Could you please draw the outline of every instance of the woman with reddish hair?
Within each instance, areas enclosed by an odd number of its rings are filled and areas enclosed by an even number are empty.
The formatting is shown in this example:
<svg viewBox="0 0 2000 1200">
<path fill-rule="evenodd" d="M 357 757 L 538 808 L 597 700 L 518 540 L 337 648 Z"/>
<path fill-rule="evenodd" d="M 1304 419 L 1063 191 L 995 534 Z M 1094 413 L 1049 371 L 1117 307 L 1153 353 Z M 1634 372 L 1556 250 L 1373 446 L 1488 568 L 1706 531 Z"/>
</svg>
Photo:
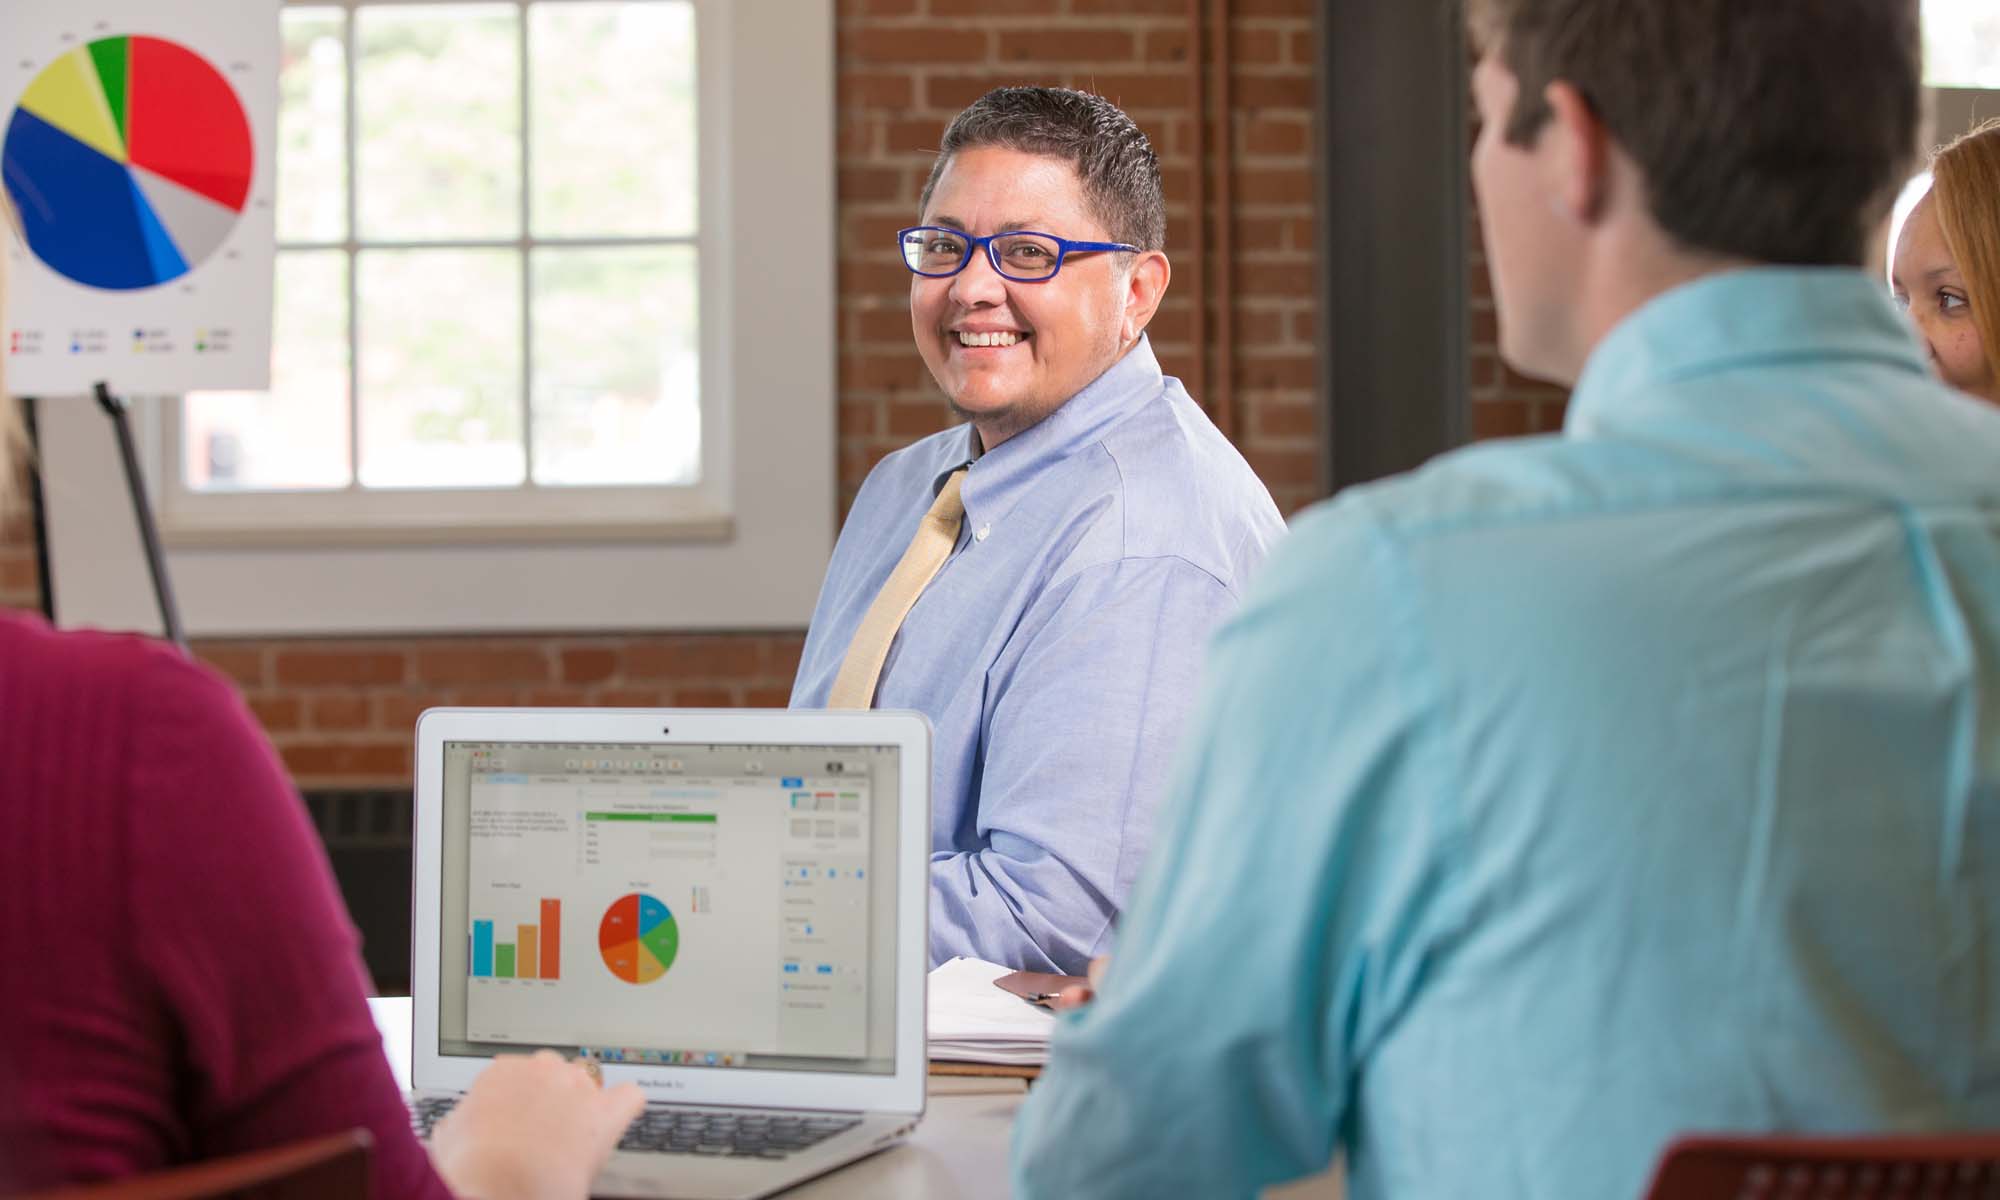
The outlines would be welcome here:
<svg viewBox="0 0 2000 1200">
<path fill-rule="evenodd" d="M 2000 405 L 2000 118 L 1967 133 L 1936 153 L 1932 165 L 1933 186 L 1907 218 L 1896 247 L 1892 278 L 1896 297 L 1911 317 L 1939 375 L 1953 387 Z"/>
</svg>

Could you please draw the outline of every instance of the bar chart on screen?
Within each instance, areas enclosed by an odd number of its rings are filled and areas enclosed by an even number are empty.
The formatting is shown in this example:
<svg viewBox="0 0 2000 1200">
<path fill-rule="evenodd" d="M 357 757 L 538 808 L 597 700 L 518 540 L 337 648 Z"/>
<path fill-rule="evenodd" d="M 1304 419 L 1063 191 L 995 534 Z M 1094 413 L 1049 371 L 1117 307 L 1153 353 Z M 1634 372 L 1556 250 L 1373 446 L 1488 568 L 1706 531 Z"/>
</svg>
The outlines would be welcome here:
<svg viewBox="0 0 2000 1200">
<path fill-rule="evenodd" d="M 561 899 L 542 898 L 539 905 L 538 919 L 531 923 L 507 924 L 480 918 L 473 919 L 468 958 L 469 975 L 474 978 L 487 978 L 556 981 L 561 978 Z M 497 940 L 509 932 L 514 935 L 511 941 Z"/>
</svg>

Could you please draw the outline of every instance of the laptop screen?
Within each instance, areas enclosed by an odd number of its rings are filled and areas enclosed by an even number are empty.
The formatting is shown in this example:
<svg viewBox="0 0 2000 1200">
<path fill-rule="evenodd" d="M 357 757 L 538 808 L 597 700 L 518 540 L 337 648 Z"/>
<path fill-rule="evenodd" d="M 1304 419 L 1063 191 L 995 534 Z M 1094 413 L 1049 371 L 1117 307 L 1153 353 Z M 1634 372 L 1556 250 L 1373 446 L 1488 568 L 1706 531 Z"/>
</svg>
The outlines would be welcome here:
<svg viewBox="0 0 2000 1200">
<path fill-rule="evenodd" d="M 690 745 L 446 741 L 444 754 L 439 1052 L 478 1056 L 541 1046 L 635 1065 L 888 1074 L 894 1073 L 898 749 L 894 746 Z"/>
</svg>

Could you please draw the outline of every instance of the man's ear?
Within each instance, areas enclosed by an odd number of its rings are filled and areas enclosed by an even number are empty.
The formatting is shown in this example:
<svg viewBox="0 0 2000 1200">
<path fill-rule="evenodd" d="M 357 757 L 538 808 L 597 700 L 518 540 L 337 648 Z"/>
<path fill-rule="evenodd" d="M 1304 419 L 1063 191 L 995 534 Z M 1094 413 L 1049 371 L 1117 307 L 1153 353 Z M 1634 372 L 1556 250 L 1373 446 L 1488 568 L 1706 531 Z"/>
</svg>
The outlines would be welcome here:
<svg viewBox="0 0 2000 1200">
<path fill-rule="evenodd" d="M 1543 97 L 1553 116 L 1540 136 L 1553 140 L 1552 153 L 1546 156 L 1550 176 L 1546 181 L 1551 201 L 1561 214 L 1582 225 L 1595 225 L 1609 206 L 1611 147 L 1610 134 L 1587 99 L 1572 84 L 1559 80 L 1548 85 Z"/>
<path fill-rule="evenodd" d="M 1171 271 L 1169 262 L 1164 252 L 1155 251 L 1142 254 L 1131 268 L 1126 288 L 1121 340 L 1128 343 L 1136 340 L 1146 329 L 1162 301 L 1170 280 Z"/>
</svg>

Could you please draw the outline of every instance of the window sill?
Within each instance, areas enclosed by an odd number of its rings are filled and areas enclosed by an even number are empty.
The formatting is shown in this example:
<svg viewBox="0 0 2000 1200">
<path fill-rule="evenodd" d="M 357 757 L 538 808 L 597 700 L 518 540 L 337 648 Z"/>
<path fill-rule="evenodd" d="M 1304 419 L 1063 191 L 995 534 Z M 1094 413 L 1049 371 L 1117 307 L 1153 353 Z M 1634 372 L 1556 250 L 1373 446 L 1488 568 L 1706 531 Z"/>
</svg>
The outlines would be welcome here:
<svg viewBox="0 0 2000 1200">
<path fill-rule="evenodd" d="M 529 543 L 710 542 L 730 540 L 738 528 L 723 481 L 729 467 L 713 463 L 707 483 L 670 486 L 549 486 L 412 489 L 338 489 L 322 491 L 190 491 L 171 486 L 162 501 L 160 519 L 163 543 L 172 548 L 252 549 L 256 548 Z M 170 406 L 164 423 L 170 431 L 177 421 Z"/>
<path fill-rule="evenodd" d="M 162 544 L 172 549 L 268 549 L 401 546 L 533 545 L 553 543 L 727 543 L 737 535 L 736 523 L 726 516 L 703 519 L 631 522 L 558 520 L 492 523 L 393 521 L 256 528 L 235 525 L 207 528 L 185 525 L 162 531 Z"/>
</svg>

